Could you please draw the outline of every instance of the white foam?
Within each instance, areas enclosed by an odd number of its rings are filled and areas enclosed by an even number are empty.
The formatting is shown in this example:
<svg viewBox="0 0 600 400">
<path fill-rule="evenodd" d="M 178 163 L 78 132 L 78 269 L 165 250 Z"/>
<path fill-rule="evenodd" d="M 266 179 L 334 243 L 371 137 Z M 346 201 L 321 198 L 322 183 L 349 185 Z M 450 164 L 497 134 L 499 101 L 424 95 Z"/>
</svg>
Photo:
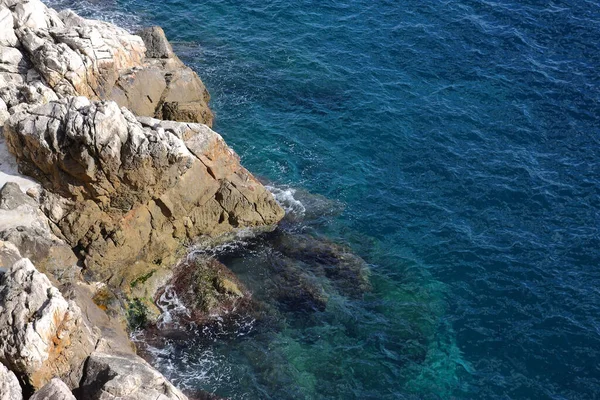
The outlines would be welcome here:
<svg viewBox="0 0 600 400">
<path fill-rule="evenodd" d="M 167 326 L 178 325 L 177 318 L 183 316 L 189 318 L 190 316 L 190 312 L 180 301 L 172 285 L 167 285 L 156 303 L 159 308 L 162 312 L 158 319 L 157 326 L 160 330 Z"/>
<path fill-rule="evenodd" d="M 266 189 L 270 191 L 273 195 L 278 204 L 285 210 L 286 214 L 291 214 L 297 216 L 302 217 L 306 214 L 306 209 L 302 202 L 296 199 L 294 196 L 296 192 L 296 189 L 290 188 L 282 188 L 274 186 L 266 185 Z"/>
</svg>

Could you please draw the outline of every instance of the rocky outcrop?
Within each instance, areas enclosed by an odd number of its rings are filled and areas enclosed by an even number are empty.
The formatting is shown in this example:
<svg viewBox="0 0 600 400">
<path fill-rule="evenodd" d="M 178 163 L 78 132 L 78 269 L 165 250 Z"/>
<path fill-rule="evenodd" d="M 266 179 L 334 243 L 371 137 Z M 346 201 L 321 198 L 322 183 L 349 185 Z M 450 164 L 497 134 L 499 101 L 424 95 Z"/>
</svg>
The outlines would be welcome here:
<svg viewBox="0 0 600 400">
<path fill-rule="evenodd" d="M 204 85 L 195 72 L 183 64 L 174 53 L 161 27 L 151 27 L 138 32 L 146 46 L 146 59 L 142 66 L 131 69 L 123 73 L 117 81 L 109 98 L 116 101 L 120 106 L 125 106 L 138 116 L 153 116 L 160 119 L 190 122 L 200 122 L 212 127 L 213 115 L 208 106 L 210 96 Z"/>
<path fill-rule="evenodd" d="M 68 386 L 58 378 L 53 378 L 41 389 L 35 393 L 29 400 L 76 400 Z"/>
<path fill-rule="evenodd" d="M 147 118 L 136 119 L 128 110 L 119 108 L 115 102 L 92 102 L 82 97 L 72 97 L 49 103 L 29 111 L 13 115 L 5 125 L 4 131 L 10 151 L 16 155 L 23 171 L 37 179 L 50 191 L 59 195 L 47 195 L 43 202 L 49 218 L 57 227 L 70 245 L 78 249 L 85 262 L 86 271 L 95 279 L 128 289 L 133 280 L 165 264 L 174 265 L 181 242 L 190 241 L 202 235 L 214 237 L 238 228 L 271 226 L 283 218 L 283 212 L 270 193 L 240 164 L 237 155 L 226 145 L 221 137 L 204 125 L 160 121 Z M 130 267 L 116 269 L 121 264 Z"/>
<path fill-rule="evenodd" d="M 13 372 L 7 369 L 4 365 L 0 363 L 0 400 L 23 400 L 22 391 L 16 376 Z"/>
<path fill-rule="evenodd" d="M 44 274 L 38 272 L 28 259 L 21 259 L 10 266 L 0 278 L 0 361 L 19 376 L 22 382 L 34 389 L 39 389 L 54 377 L 60 377 L 72 388 L 77 387 L 82 376 L 84 361 L 94 349 L 97 338 L 93 330 L 82 321 L 80 308 L 73 302 L 66 300 Z"/>
<path fill-rule="evenodd" d="M 54 286 L 46 276 L 38 271 L 28 259 L 19 259 L 10 265 L 0 277 L 0 399 L 20 399 L 21 389 L 14 373 L 19 376 L 28 392 L 34 392 L 31 400 L 114 399 L 142 400 L 153 398 L 186 400 L 185 396 L 147 363 L 135 354 L 126 334 L 117 323 L 109 321 L 105 314 L 89 298 L 90 292 L 80 284 L 69 284 L 61 290 Z M 18 257 L 15 249 L 9 245 L 0 247 L 0 253 Z M 70 392 L 74 389 L 75 396 Z"/>
<path fill-rule="evenodd" d="M 285 214 L 269 192 L 240 163 L 238 157 L 209 126 L 212 122 L 208 92 L 196 73 L 179 61 L 161 28 L 148 28 L 134 35 L 109 23 L 83 19 L 69 10 L 58 13 L 37 0 L 0 0 L 0 360 L 9 370 L 0 370 L 0 398 L 17 390 L 16 379 L 23 385 L 25 397 L 40 399 L 128 399 L 187 399 L 183 394 L 136 354 L 125 330 L 126 303 L 152 308 L 155 291 L 173 280 L 173 268 L 185 246 L 201 238 L 216 241 L 240 229 L 271 230 Z M 193 305 L 206 314 L 249 299 L 249 294 L 226 268 L 215 262 L 191 274 L 199 289 L 216 296 Z"/>
<path fill-rule="evenodd" d="M 115 400 L 119 399 L 136 400 L 155 399 L 170 400 L 184 400 L 188 398 L 171 384 L 159 373 L 150 366 L 147 362 L 136 356 L 128 354 L 115 354 L 93 353 L 86 364 L 85 377 L 81 385 L 79 397 L 84 399 L 95 400 Z"/>
<path fill-rule="evenodd" d="M 38 104 L 60 97 L 81 95 L 93 100 L 110 99 L 140 115 L 212 124 L 213 115 L 208 106 L 209 94 L 196 73 L 182 63 L 172 51 L 161 28 L 151 28 L 141 32 L 143 39 L 109 23 L 81 18 L 69 10 L 58 13 L 48 8 L 38 0 L 0 1 L 0 88 L 0 97 L 8 109 L 26 103 Z"/>
</svg>

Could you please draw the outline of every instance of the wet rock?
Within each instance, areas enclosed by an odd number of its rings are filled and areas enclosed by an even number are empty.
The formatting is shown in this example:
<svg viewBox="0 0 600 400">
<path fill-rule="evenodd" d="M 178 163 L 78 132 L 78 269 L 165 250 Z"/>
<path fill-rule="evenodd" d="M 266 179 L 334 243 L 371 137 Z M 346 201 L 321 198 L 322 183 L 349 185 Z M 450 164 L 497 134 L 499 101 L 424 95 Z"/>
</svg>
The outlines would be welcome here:
<svg viewBox="0 0 600 400">
<path fill-rule="evenodd" d="M 188 398 L 171 384 L 159 373 L 140 357 L 129 354 L 115 354 L 111 355 L 95 352 L 89 358 L 86 364 L 85 374 L 77 397 L 92 400 L 106 400 L 121 399 L 134 400 L 163 399 L 184 400 Z"/>
<path fill-rule="evenodd" d="M 0 400 L 23 400 L 22 391 L 17 378 L 13 372 L 8 370 L 4 365 L 0 363 Z"/>
<path fill-rule="evenodd" d="M 60 377 L 72 388 L 77 387 L 82 376 L 84 361 L 93 350 L 97 338 L 90 328 L 82 321 L 80 308 L 73 302 L 66 300 L 45 275 L 38 272 L 28 259 L 21 259 L 8 268 L 5 274 L 0 277 L 0 361 L 18 375 L 22 382 L 34 389 L 39 389 L 54 377 Z"/>
<path fill-rule="evenodd" d="M 68 386 L 58 378 L 53 378 L 45 385 L 38 391 L 34 393 L 30 400 L 76 400 Z"/>
<path fill-rule="evenodd" d="M 226 266 L 214 259 L 200 255 L 192 254 L 175 268 L 173 277 L 168 284 L 157 293 L 157 302 L 161 308 L 168 312 L 174 306 L 183 306 L 184 315 L 178 316 L 196 323 L 204 323 L 215 317 L 233 314 L 235 312 L 244 312 L 243 308 L 251 303 L 250 293 L 239 280 Z M 174 296 L 177 296 L 178 305 L 173 303 Z"/>
<path fill-rule="evenodd" d="M 240 228 L 274 226 L 283 216 L 283 212 L 271 195 L 252 175 L 239 164 L 239 159 L 218 134 L 203 125 L 178 123 L 141 118 L 139 122 L 131 113 L 112 102 L 93 102 L 81 97 L 63 99 L 11 117 L 4 129 L 9 149 L 16 155 L 22 169 L 37 179 L 48 189 L 68 199 L 57 205 L 50 196 L 44 205 L 45 210 L 60 209 L 48 215 L 72 247 L 77 247 L 85 261 L 86 270 L 95 280 L 108 281 L 127 290 L 131 282 L 162 265 L 175 263 L 182 240 L 192 240 L 200 235 L 215 236 Z M 115 270 L 114 265 L 129 265 L 127 269 Z"/>
<path fill-rule="evenodd" d="M 306 226 L 317 225 L 325 225 L 330 222 L 332 218 L 339 216 L 344 211 L 344 205 L 338 201 L 333 200 L 321 195 L 312 193 L 302 189 L 276 186 L 268 182 L 264 184 L 271 191 L 278 202 L 285 210 L 286 214 L 282 222 L 285 227 L 292 231 L 299 230 Z"/>
<path fill-rule="evenodd" d="M 202 391 L 195 391 L 192 393 L 186 393 L 189 399 L 190 400 L 226 400 L 226 399 L 210 393 Z"/>
</svg>

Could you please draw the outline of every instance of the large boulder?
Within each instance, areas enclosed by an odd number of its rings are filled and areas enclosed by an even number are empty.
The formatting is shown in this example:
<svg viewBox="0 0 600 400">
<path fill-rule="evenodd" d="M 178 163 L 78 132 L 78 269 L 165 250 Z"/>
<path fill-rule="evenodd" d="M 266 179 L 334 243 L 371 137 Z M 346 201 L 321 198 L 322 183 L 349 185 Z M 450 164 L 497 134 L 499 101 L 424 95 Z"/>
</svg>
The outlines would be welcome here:
<svg viewBox="0 0 600 400">
<path fill-rule="evenodd" d="M 90 400 L 145 400 L 150 399 L 173 400 L 187 400 L 187 397 L 171 384 L 158 372 L 140 357 L 130 354 L 110 354 L 95 352 L 89 358 L 86 364 L 85 376 L 79 391 L 80 395 L 78 397 Z"/>
<path fill-rule="evenodd" d="M 16 114 L 6 123 L 4 129 L 9 150 L 16 155 L 21 169 L 41 182 L 46 189 L 61 196 L 47 196 L 44 207 L 50 220 L 56 225 L 69 244 L 78 250 L 85 263 L 86 271 L 96 279 L 129 290 L 133 281 L 164 265 L 174 265 L 182 243 L 191 241 L 200 236 L 215 237 L 237 229 L 273 227 L 285 214 L 271 195 L 239 162 L 238 156 L 228 147 L 220 136 L 205 125 L 164 121 L 148 118 L 135 118 L 128 110 L 119 108 L 115 102 L 92 102 L 82 97 L 72 97 L 49 103 L 30 111 Z M 114 268 L 125 264 L 129 268 Z"/>
<path fill-rule="evenodd" d="M 81 318 L 81 311 L 74 302 L 66 300 L 45 275 L 37 271 L 29 259 L 22 259 L 8 267 L 7 271 L 0 276 L 0 361 L 19 376 L 22 382 L 32 389 L 39 389 L 54 377 L 59 377 L 72 388 L 77 387 L 82 377 L 84 362 L 88 356 L 94 349 L 97 337 Z"/>
</svg>

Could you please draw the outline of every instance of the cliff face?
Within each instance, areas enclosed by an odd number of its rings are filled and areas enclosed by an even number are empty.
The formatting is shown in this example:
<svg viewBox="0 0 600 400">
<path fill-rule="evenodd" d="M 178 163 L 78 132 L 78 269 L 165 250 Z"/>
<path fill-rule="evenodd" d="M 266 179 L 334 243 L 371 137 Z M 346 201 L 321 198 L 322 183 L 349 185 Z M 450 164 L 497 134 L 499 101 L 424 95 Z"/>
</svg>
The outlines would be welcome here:
<svg viewBox="0 0 600 400">
<path fill-rule="evenodd" d="M 69 11 L 58 13 L 35 0 L 26 1 L 2 0 L 2 19 L 14 29 L 3 24 L 0 72 L 0 109 L 4 109 L 4 132 L 8 148 L 17 158 L 20 170 L 42 184 L 44 190 L 35 193 L 55 233 L 77 251 L 91 277 L 126 288 L 136 277 L 164 264 L 174 263 L 180 245 L 203 235 L 214 237 L 238 228 L 274 225 L 282 218 L 283 212 L 269 192 L 240 165 L 238 157 L 215 132 L 202 124 L 161 121 L 146 116 L 165 116 L 210 123 L 213 115 L 206 110 L 207 92 L 197 75 L 178 60 L 160 28 L 149 28 L 142 32 L 143 39 L 108 23 L 86 20 Z"/>
<path fill-rule="evenodd" d="M 240 229 L 271 230 L 285 214 L 269 192 L 240 164 L 238 155 L 226 145 L 221 136 L 210 129 L 213 116 L 207 104 L 209 95 L 199 77 L 176 57 L 161 28 L 148 28 L 137 36 L 108 23 L 83 19 L 70 11 L 56 12 L 37 0 L 0 0 L 0 172 L 0 362 L 16 374 L 27 392 L 34 390 L 63 391 L 65 383 L 83 398 L 119 398 L 118 393 L 133 393 L 129 398 L 186 398 L 148 365 L 134 355 L 128 345 L 119 322 L 124 312 L 118 304 L 134 299 L 151 308 L 154 292 L 172 277 L 171 270 L 184 246 L 202 237 L 216 238 Z M 100 289 L 119 300 L 112 305 L 110 318 L 92 302 Z M 0 379 L 0 385 L 15 385 L 8 371 Z M 131 383 L 126 371 L 135 371 L 137 381 Z"/>
<path fill-rule="evenodd" d="M 283 213 L 268 191 L 243 168 L 234 152 L 228 148 L 220 136 L 204 125 L 176 123 L 144 118 L 139 121 L 127 109 L 120 109 L 115 102 L 92 102 L 83 97 L 68 97 L 12 116 L 5 125 L 5 134 L 9 149 L 16 155 L 22 169 L 42 183 L 52 194 L 42 198 L 43 208 L 69 244 L 77 249 L 85 262 L 86 270 L 94 278 L 111 284 L 128 286 L 133 279 L 163 264 L 174 264 L 177 248 L 185 241 L 189 242 L 202 235 L 214 237 L 238 228 L 268 226 L 277 223 Z M 122 271 L 114 270 L 121 265 L 130 266 Z"/>
</svg>

